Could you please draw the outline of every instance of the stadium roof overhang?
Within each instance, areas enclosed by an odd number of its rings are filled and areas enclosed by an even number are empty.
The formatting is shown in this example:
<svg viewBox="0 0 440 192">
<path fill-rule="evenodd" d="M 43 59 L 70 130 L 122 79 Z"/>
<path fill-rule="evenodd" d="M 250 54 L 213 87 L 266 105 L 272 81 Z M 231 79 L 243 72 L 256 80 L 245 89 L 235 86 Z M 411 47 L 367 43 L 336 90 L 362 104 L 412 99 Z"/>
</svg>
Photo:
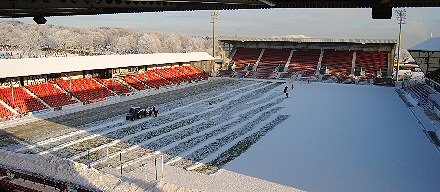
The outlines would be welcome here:
<svg viewBox="0 0 440 192">
<path fill-rule="evenodd" d="M 72 57 L 60 57 L 38 58 L 16 59 L 6 59 L 0 60 L 0 78 L 26 76 L 58 73 L 90 70 L 103 69 L 107 69 L 153 65 L 194 62 L 199 61 L 210 61 L 215 59 L 212 56 L 205 52 L 194 52 L 190 53 L 167 53 L 145 54 L 119 55 L 82 56 Z"/>
<path fill-rule="evenodd" d="M 422 51 L 439 52 L 440 50 L 440 37 L 433 37 L 435 38 L 431 38 L 421 43 L 416 45 L 413 47 L 408 49 L 408 51 L 412 52 L 417 51 Z"/>
<path fill-rule="evenodd" d="M 440 37 L 435 37 L 427 40 L 408 49 L 408 50 L 412 57 L 421 68 L 425 74 L 429 74 L 439 69 L 440 67 Z"/>
<path fill-rule="evenodd" d="M 362 0 L 313 0 L 309 1 L 301 0 L 210 0 L 55 0 L 7 0 L 0 2 L 0 17 L 12 18 L 17 17 L 34 17 L 40 20 L 44 17 L 51 16 L 88 15 L 122 13 L 149 12 L 172 11 L 207 10 L 255 9 L 280 8 L 372 8 L 372 17 L 380 19 L 391 18 L 393 7 L 440 7 L 440 2 L 437 0 L 419 0 L 415 1 L 407 0 L 372 0 L 368 1 Z"/>
<path fill-rule="evenodd" d="M 219 37 L 218 40 L 224 42 L 280 42 L 303 43 L 340 43 L 363 44 L 396 44 L 398 40 L 394 39 L 344 39 L 322 38 L 306 38 L 284 37 L 271 37 L 267 38 L 251 37 Z"/>
</svg>

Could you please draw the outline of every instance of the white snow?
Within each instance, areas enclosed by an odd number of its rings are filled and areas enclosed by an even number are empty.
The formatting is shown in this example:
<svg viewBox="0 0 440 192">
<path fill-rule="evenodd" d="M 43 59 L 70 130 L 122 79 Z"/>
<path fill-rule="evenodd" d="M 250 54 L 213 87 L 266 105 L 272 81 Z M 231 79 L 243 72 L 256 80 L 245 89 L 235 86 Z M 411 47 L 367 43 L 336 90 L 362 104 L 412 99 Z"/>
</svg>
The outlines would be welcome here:
<svg viewBox="0 0 440 192">
<path fill-rule="evenodd" d="M 24 151 L 30 148 L 44 147 L 42 153 L 53 151 L 66 152 L 73 161 L 84 162 L 86 152 L 77 144 L 98 143 L 90 149 L 98 159 L 91 159 L 92 166 L 99 169 L 87 169 L 86 165 L 49 156 L 17 154 L 1 150 L 0 164 L 45 174 L 58 179 L 106 190 L 142 190 L 186 191 L 190 189 L 206 191 L 301 191 L 376 191 L 436 191 L 440 186 L 440 153 L 423 132 L 425 128 L 439 132 L 440 123 L 428 118 L 408 93 L 404 98 L 415 106 L 408 108 L 393 88 L 367 85 L 349 85 L 330 83 L 318 83 L 306 84 L 295 81 L 295 90 L 290 90 L 291 83 L 280 84 L 268 83 L 263 80 L 245 84 L 237 91 L 222 88 L 173 102 L 179 103 L 178 108 L 163 104 L 168 109 L 157 118 L 150 118 L 124 123 L 118 116 L 99 122 L 88 124 L 75 131 L 43 141 L 32 143 L 17 150 Z M 217 159 L 234 157 L 227 151 L 247 138 L 256 142 L 242 154 L 225 165 L 220 165 L 221 169 L 209 175 L 199 173 L 197 169 L 210 164 Z M 154 168 L 151 161 L 161 150 L 165 155 L 164 177 L 154 182 Z M 118 153 L 124 153 L 124 176 L 119 183 L 119 168 L 107 168 L 106 162 L 118 164 Z M 253 136 L 278 117 L 282 117 L 274 127 L 258 140 Z M 106 147 L 114 145 L 107 160 L 103 155 Z M 289 98 L 284 99 L 282 92 L 284 86 L 289 86 Z M 120 100 L 131 100 L 131 95 Z M 143 93 L 132 97 L 139 97 L 147 95 Z M 97 142 L 90 137 L 100 137 Z M 112 102 L 87 107 L 106 105 Z M 49 116 L 57 116 L 52 111 Z M 213 101 L 213 105 L 206 104 Z"/>
<path fill-rule="evenodd" d="M 287 107 L 279 113 L 291 114 L 291 117 L 264 137 L 246 152 L 225 166 L 224 169 L 310 191 L 437 191 L 440 187 L 440 155 L 433 144 L 427 139 L 420 126 L 397 94 L 394 88 L 369 86 L 313 83 L 309 84 L 295 85 L 295 90 L 289 94 L 290 98 L 285 100 L 282 104 Z M 418 114 L 424 116 L 423 112 Z"/>
<path fill-rule="evenodd" d="M 128 178 L 122 178 L 100 172 L 94 169 L 89 169 L 86 165 L 63 159 L 53 158 L 47 158 L 42 156 L 36 155 L 14 153 L 0 149 L 1 158 L 0 159 L 0 164 L 16 169 L 34 173 L 56 179 L 82 186 L 105 191 L 185 191 L 192 191 L 194 190 L 187 189 L 161 181 L 157 182 L 136 181 Z"/>
</svg>

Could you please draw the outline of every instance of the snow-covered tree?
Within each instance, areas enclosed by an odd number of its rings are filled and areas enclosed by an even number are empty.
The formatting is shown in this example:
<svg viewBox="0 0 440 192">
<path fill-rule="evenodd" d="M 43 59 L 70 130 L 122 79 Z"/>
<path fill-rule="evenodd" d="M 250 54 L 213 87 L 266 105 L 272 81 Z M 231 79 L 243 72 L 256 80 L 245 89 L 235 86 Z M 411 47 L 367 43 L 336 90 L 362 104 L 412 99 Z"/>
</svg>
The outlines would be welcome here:
<svg viewBox="0 0 440 192">
<path fill-rule="evenodd" d="M 212 44 L 208 39 L 201 37 L 193 37 L 182 34 L 173 34 L 157 32 L 148 32 L 126 28 L 94 27 L 81 27 L 67 26 L 45 25 L 25 24 L 18 22 L 0 22 L 0 47 L 13 47 L 19 51 L 23 51 L 24 55 L 28 57 L 35 57 L 44 56 L 59 51 L 74 50 L 75 53 L 86 54 L 126 54 L 147 53 L 170 52 L 175 53 L 182 52 L 205 51 L 210 52 Z M 43 52 L 47 49 L 50 51 Z"/>
<path fill-rule="evenodd" d="M 157 53 L 161 51 L 162 49 L 162 44 L 161 42 L 155 34 L 151 33 L 145 33 L 139 38 L 138 45 L 141 53 L 147 54 L 152 53 Z"/>
</svg>

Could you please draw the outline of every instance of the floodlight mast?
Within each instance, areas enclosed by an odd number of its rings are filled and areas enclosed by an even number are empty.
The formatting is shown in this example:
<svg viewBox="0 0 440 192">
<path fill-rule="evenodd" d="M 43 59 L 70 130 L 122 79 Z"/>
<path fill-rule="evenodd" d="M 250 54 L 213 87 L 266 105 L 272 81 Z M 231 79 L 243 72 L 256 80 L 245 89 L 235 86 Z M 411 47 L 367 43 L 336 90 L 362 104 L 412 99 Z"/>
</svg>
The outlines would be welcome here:
<svg viewBox="0 0 440 192">
<path fill-rule="evenodd" d="M 213 31 L 212 38 L 213 42 L 212 55 L 214 58 L 214 60 L 216 56 L 215 56 L 216 40 L 215 31 L 216 33 L 216 22 L 219 15 L 218 11 L 212 11 L 211 14 L 213 26 Z M 214 67 L 215 69 L 215 60 L 214 63 L 212 67 L 212 75 L 213 75 L 215 71 Z"/>
<path fill-rule="evenodd" d="M 401 9 L 403 10 L 396 10 L 396 17 L 398 21 L 399 25 L 399 30 L 398 47 L 397 60 L 396 77 L 396 81 L 399 81 L 399 72 L 400 56 L 401 38 L 402 28 L 402 24 L 406 24 L 406 9 Z"/>
</svg>

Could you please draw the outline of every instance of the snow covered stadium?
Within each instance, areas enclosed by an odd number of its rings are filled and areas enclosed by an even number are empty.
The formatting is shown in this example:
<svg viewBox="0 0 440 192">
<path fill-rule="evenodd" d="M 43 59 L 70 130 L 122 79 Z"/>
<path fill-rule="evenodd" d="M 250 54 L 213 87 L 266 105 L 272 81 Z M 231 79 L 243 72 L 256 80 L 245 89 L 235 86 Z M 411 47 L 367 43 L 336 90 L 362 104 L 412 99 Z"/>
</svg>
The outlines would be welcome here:
<svg viewBox="0 0 440 192">
<path fill-rule="evenodd" d="M 436 191 L 440 186 L 439 147 L 436 138 L 427 133 L 439 134 L 439 125 L 434 107 L 435 99 L 429 99 L 436 91 L 425 84 L 413 80 L 403 89 L 386 86 L 372 85 L 387 83 L 392 71 L 396 40 L 265 38 L 220 38 L 225 57 L 220 67 L 214 64 L 214 58 L 206 53 L 168 53 L 141 55 L 120 55 L 9 60 L 0 60 L 0 114 L 3 118 L 0 124 L 0 171 L 3 178 L 0 187 L 25 191 L 55 191 L 66 190 L 89 191 L 334 191 Z M 129 121 L 124 118 L 129 109 L 135 106 L 146 108 L 154 106 L 160 111 L 158 116 Z M 282 91 L 287 85 L 289 95 L 288 99 Z"/>
</svg>

